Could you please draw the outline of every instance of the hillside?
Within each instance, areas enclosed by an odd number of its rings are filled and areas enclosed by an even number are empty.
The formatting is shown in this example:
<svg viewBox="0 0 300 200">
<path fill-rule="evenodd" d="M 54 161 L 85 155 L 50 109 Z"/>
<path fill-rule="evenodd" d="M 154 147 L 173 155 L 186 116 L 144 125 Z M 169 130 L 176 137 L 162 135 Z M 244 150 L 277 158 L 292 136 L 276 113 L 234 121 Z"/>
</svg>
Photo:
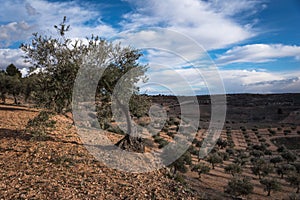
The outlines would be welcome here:
<svg viewBox="0 0 300 200">
<path fill-rule="evenodd" d="M 39 110 L 24 107 L 5 105 L 0 105 L 0 199 L 196 199 L 197 195 L 185 186 L 167 177 L 165 169 L 145 174 L 133 174 L 120 172 L 106 167 L 91 156 L 81 143 L 72 124 L 72 121 L 64 116 L 55 116 L 56 124 L 55 129 L 45 141 L 39 141 L 34 139 L 28 134 L 24 132 L 27 121 L 38 114 Z"/>
<path fill-rule="evenodd" d="M 272 191 L 270 197 L 266 194 L 258 176 L 253 174 L 252 169 L 255 164 L 251 160 L 256 157 L 264 159 L 269 165 L 271 159 L 282 156 L 282 152 L 278 151 L 279 147 L 284 145 L 286 149 L 296 155 L 296 161 L 290 164 L 299 164 L 299 150 L 300 126 L 298 120 L 299 104 L 295 100 L 291 103 L 281 103 L 297 97 L 290 94 L 280 95 L 229 95 L 228 109 L 228 115 L 220 137 L 222 141 L 227 141 L 225 149 L 217 145 L 214 149 L 219 155 L 223 156 L 223 161 L 212 168 L 207 158 L 198 160 L 197 155 L 199 148 L 198 144 L 207 136 L 205 125 L 209 122 L 209 100 L 205 97 L 199 97 L 201 110 L 200 127 L 197 132 L 193 145 L 189 150 L 191 157 L 191 164 L 187 164 L 187 172 L 175 177 L 170 176 L 170 170 L 166 168 L 149 173 L 138 174 L 121 172 L 107 167 L 90 154 L 82 143 L 72 122 L 71 115 L 53 115 L 50 119 L 55 121 L 53 128 L 49 129 L 49 134 L 41 137 L 35 137 L 26 130 L 26 124 L 44 110 L 21 106 L 12 105 L 12 100 L 6 104 L 0 104 L 0 199 L 232 199 L 231 195 L 223 192 L 233 176 L 225 172 L 225 168 L 235 163 L 244 153 L 245 165 L 241 165 L 242 171 L 239 175 L 250 177 L 254 189 L 248 196 L 242 196 L 246 199 L 289 199 L 292 194 L 297 199 L 300 195 L 295 193 L 296 189 L 286 181 L 287 172 L 282 179 L 278 172 L 279 166 L 287 166 L 287 161 L 281 160 L 265 177 L 278 180 L 282 188 L 278 191 Z M 152 147 L 146 147 L 146 151 L 157 150 L 173 140 L 179 125 L 179 114 L 175 97 L 153 97 L 153 101 L 162 105 L 173 119 L 166 122 L 163 128 L 152 139 Z M 198 173 L 191 170 L 193 166 L 200 163 L 211 167 L 210 171 L 206 174 L 202 174 L 200 180 Z M 124 136 L 116 133 L 105 132 L 114 143 Z M 269 118 L 262 120 L 255 118 L 248 119 L 252 112 L 261 117 L 269 116 Z M 256 156 L 257 152 L 254 148 L 260 148 L 264 147 L 263 154 Z M 247 100 L 253 103 L 240 103 Z M 294 173 L 296 169 L 289 170 Z M 278 112 L 279 107 L 283 112 Z"/>
</svg>

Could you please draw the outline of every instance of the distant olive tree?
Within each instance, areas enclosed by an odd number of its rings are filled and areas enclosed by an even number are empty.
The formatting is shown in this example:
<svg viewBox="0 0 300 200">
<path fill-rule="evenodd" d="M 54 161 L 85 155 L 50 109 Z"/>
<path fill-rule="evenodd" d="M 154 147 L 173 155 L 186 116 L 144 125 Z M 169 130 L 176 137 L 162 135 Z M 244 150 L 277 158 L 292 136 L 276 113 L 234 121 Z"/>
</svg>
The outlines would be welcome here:
<svg viewBox="0 0 300 200">
<path fill-rule="evenodd" d="M 284 175 L 290 174 L 289 173 L 294 171 L 296 170 L 294 166 L 290 164 L 282 164 L 280 165 L 276 168 L 276 170 L 277 174 L 281 176 L 281 178 L 284 178 Z"/>
<path fill-rule="evenodd" d="M 287 150 L 283 152 L 282 151 L 281 155 L 283 159 L 287 161 L 287 163 L 293 162 L 297 160 L 297 156 L 293 153 Z"/>
<path fill-rule="evenodd" d="M 182 173 L 186 173 L 188 171 L 188 167 L 187 169 L 186 165 L 191 165 L 191 156 L 189 152 L 187 152 L 185 153 L 170 165 L 169 166 L 172 171 L 173 171 L 173 175 L 177 174 L 178 171 Z"/>
<path fill-rule="evenodd" d="M 277 164 L 282 162 L 283 161 L 282 157 L 278 156 L 274 157 L 270 159 L 270 163 L 274 164 L 274 166 L 275 168 Z"/>
<path fill-rule="evenodd" d="M 225 193 L 227 193 L 234 196 L 236 198 L 239 196 L 244 195 L 248 195 L 252 193 L 254 188 L 252 183 L 251 183 L 249 178 L 245 177 L 246 178 L 240 178 L 234 177 L 229 181 L 227 186 L 225 188 Z"/>
<path fill-rule="evenodd" d="M 260 183 L 264 186 L 264 191 L 268 192 L 267 193 L 267 196 L 271 196 L 271 191 L 277 191 L 281 189 L 280 183 L 275 179 L 263 179 L 259 181 L 261 182 Z"/>
<path fill-rule="evenodd" d="M 211 168 L 203 163 L 199 163 L 201 164 L 196 164 L 198 165 L 193 166 L 191 170 L 198 173 L 199 179 L 200 180 L 201 180 L 201 176 L 202 174 L 206 174 L 209 173 L 210 169 Z"/>
<path fill-rule="evenodd" d="M 223 160 L 221 156 L 217 153 L 212 153 L 214 154 L 209 155 L 207 159 L 208 162 L 211 163 L 212 167 L 212 169 L 215 169 L 215 165 L 218 164 L 223 163 Z"/>
<path fill-rule="evenodd" d="M 268 175 L 269 173 L 273 172 L 273 167 L 263 159 L 259 158 L 260 159 L 255 159 L 252 161 L 252 165 L 251 169 L 254 175 L 257 175 L 260 180 L 262 176 L 264 177 Z"/>
<path fill-rule="evenodd" d="M 296 190 L 297 188 L 296 193 L 299 193 L 300 187 L 300 174 L 298 173 L 291 173 L 287 176 L 286 180 L 290 183 L 290 185 L 296 188 Z"/>
<path fill-rule="evenodd" d="M 241 174 L 242 172 L 242 167 L 239 165 L 235 163 L 227 165 L 224 169 L 225 173 L 228 173 L 232 175 L 233 176 L 235 176 L 237 174 Z"/>
</svg>

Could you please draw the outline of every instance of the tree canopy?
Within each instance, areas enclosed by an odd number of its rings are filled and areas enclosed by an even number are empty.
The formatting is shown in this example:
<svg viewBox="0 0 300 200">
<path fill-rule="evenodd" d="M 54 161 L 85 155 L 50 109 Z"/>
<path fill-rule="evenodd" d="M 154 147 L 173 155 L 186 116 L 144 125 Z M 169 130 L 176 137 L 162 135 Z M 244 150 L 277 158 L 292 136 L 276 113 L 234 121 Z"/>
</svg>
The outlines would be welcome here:
<svg viewBox="0 0 300 200">
<path fill-rule="evenodd" d="M 81 40 L 73 40 L 66 37 L 66 32 L 71 28 L 67 24 L 67 20 L 65 16 L 61 24 L 54 26 L 58 33 L 58 37 L 46 36 L 34 33 L 31 44 L 22 44 L 21 49 L 26 53 L 25 60 L 33 65 L 30 71 L 39 75 L 35 77 L 34 98 L 38 105 L 51 109 L 59 113 L 64 113 L 71 110 L 72 102 L 72 93 L 76 77 L 81 67 L 87 67 L 83 64 L 89 54 L 100 52 L 92 58 L 97 60 L 103 59 L 107 64 L 103 74 L 99 80 L 97 89 L 94 94 L 88 95 L 94 95 L 96 102 L 98 119 L 102 128 L 108 128 L 112 119 L 112 114 L 111 105 L 114 100 L 121 113 L 125 116 L 126 120 L 125 134 L 127 138 L 125 144 L 122 142 L 117 144 L 122 148 L 126 148 L 127 143 L 135 143 L 128 139 L 132 139 L 128 136 L 135 134 L 132 125 L 131 117 L 136 116 L 138 117 L 144 115 L 148 110 L 148 99 L 144 96 L 138 95 L 139 89 L 135 84 L 145 77 L 145 73 L 147 69 L 147 65 L 142 65 L 137 62 L 142 55 L 139 50 L 129 47 L 123 47 L 119 44 L 115 44 L 99 37 L 93 35 L 84 42 Z M 115 93 L 115 87 L 118 87 L 121 80 L 122 82 L 122 93 Z M 86 81 L 81 83 L 83 89 L 87 85 Z M 96 62 L 91 58 L 90 62 Z M 27 87 L 29 91 L 33 87 Z M 101 65 L 98 70 L 102 70 Z M 124 76 L 130 74 L 130 76 Z"/>
</svg>

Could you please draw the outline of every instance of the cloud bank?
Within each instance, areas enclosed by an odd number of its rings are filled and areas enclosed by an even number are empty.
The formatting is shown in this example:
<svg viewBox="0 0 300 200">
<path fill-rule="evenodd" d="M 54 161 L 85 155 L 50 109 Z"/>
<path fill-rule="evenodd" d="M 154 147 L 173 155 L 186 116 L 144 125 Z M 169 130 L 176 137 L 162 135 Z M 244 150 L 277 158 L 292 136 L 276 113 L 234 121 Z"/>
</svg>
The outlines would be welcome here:
<svg viewBox="0 0 300 200">
<path fill-rule="evenodd" d="M 219 56 L 216 61 L 218 64 L 223 65 L 234 63 L 247 63 L 245 62 L 258 63 L 269 62 L 274 61 L 280 58 L 290 57 L 294 57 L 295 59 L 299 59 L 300 53 L 300 46 L 295 46 L 297 45 L 292 46 L 280 44 L 250 44 L 252 45 L 238 46 L 233 48 L 227 51 L 222 55 Z"/>
</svg>

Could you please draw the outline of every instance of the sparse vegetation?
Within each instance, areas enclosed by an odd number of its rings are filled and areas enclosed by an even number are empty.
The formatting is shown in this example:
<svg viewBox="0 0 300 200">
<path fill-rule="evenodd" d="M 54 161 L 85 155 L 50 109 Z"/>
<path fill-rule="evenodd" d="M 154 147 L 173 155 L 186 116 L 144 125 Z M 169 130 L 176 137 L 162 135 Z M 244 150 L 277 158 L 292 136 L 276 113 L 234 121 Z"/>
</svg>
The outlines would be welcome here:
<svg viewBox="0 0 300 200">
<path fill-rule="evenodd" d="M 52 131 L 56 123 L 56 121 L 50 119 L 53 114 L 53 112 L 45 111 L 41 111 L 36 117 L 28 121 L 26 128 L 26 132 L 30 133 L 33 137 L 32 139 L 37 140 L 44 140 L 50 137 L 47 135 Z"/>
</svg>

